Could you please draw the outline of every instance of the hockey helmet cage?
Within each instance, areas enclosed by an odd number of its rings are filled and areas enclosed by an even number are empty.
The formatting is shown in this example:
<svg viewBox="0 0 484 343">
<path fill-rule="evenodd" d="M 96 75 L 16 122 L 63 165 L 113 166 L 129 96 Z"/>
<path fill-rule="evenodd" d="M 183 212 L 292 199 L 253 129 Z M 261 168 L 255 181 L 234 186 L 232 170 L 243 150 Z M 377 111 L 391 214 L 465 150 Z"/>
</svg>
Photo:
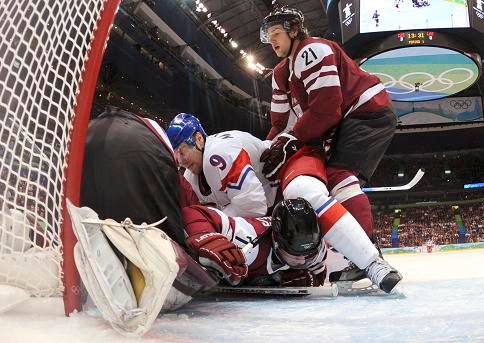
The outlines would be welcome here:
<svg viewBox="0 0 484 343">
<path fill-rule="evenodd" d="M 281 261 L 293 268 L 304 269 L 311 265 L 318 257 L 323 247 L 322 238 L 322 234 L 317 222 L 317 217 L 311 205 L 303 198 L 285 199 L 275 206 L 272 215 L 272 224 L 273 246 L 276 254 Z"/>
<path fill-rule="evenodd" d="M 268 34 L 268 29 L 272 26 L 279 24 L 283 25 L 283 27 L 286 32 L 290 32 L 293 24 L 299 24 L 301 33 L 302 32 L 308 33 L 304 25 L 304 16 L 302 12 L 294 8 L 291 8 L 286 6 L 282 6 L 273 10 L 272 12 L 263 19 L 260 29 L 260 39 L 263 44 L 269 44 L 270 40 Z"/>
<path fill-rule="evenodd" d="M 207 135 L 200 122 L 198 118 L 191 114 L 185 113 L 178 113 L 170 123 L 166 131 L 166 133 L 174 150 L 178 148 L 183 142 L 185 142 L 190 145 L 195 146 L 195 141 L 194 135 L 198 130 L 205 138 Z"/>
</svg>

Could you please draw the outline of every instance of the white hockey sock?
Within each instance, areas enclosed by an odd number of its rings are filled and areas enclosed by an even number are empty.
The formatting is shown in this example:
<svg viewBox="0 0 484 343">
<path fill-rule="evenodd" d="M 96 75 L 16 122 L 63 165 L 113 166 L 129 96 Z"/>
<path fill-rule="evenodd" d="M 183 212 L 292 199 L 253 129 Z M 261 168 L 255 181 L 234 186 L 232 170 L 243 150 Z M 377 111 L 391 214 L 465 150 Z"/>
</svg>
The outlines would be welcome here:
<svg viewBox="0 0 484 343">
<path fill-rule="evenodd" d="M 337 250 L 361 269 L 365 269 L 368 265 L 378 257 L 378 252 L 359 223 L 343 206 L 330 196 L 325 184 L 312 176 L 299 176 L 289 183 L 283 191 L 283 195 L 285 199 L 289 199 L 301 197 L 307 200 L 312 206 L 318 217 L 318 222 L 324 235 L 324 239 Z"/>
<path fill-rule="evenodd" d="M 365 269 L 372 262 L 378 257 L 378 251 L 354 217 L 340 204 L 333 200 L 333 203 L 327 204 L 331 206 L 318 218 L 319 224 L 323 227 L 331 227 L 328 232 L 324 235 L 324 239 L 337 250 L 361 269 Z"/>
</svg>

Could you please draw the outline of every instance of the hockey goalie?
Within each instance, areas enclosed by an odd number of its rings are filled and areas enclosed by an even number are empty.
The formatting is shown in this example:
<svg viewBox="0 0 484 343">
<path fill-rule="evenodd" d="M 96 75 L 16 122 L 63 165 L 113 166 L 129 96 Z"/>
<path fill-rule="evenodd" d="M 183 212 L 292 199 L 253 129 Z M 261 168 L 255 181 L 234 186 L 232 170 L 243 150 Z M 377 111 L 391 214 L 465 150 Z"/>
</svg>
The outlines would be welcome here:
<svg viewBox="0 0 484 343">
<path fill-rule="evenodd" d="M 173 241 L 159 228 L 162 221 L 149 225 L 136 225 L 127 219 L 120 223 L 110 219 L 100 220 L 96 212 L 87 207 L 77 208 L 67 200 L 67 206 L 72 222 L 74 232 L 78 240 L 74 251 L 76 265 L 87 292 L 105 319 L 119 332 L 126 335 L 141 336 L 149 330 L 160 311 L 175 309 L 187 303 L 195 293 L 211 288 L 219 281 L 194 261 Z"/>
</svg>

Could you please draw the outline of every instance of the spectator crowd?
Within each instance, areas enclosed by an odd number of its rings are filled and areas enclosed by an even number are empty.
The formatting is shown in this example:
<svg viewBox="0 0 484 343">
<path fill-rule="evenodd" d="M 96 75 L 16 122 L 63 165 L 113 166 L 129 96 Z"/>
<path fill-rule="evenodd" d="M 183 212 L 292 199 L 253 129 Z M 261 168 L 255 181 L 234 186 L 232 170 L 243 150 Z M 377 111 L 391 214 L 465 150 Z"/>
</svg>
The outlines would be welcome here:
<svg viewBox="0 0 484 343">
<path fill-rule="evenodd" d="M 439 245 L 459 243 L 459 228 L 455 216 L 450 205 L 433 206 L 404 208 L 399 211 L 374 211 L 374 230 L 376 238 L 382 247 L 391 247 L 391 240 L 392 224 L 395 218 L 401 218 L 398 225 L 399 239 L 399 246 L 404 247 L 421 246 L 430 240 Z M 463 205 L 459 207 L 460 212 L 466 232 L 466 242 L 480 242 L 484 241 L 484 221 L 483 217 L 484 209 L 484 203 L 480 203 Z"/>
</svg>

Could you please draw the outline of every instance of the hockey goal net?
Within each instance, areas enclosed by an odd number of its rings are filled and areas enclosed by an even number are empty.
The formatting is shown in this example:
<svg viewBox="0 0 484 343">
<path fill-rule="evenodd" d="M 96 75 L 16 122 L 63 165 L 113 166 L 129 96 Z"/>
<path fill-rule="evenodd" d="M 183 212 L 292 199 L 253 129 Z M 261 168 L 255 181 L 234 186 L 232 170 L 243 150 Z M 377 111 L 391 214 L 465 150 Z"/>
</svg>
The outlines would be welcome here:
<svg viewBox="0 0 484 343">
<path fill-rule="evenodd" d="M 75 241 L 65 207 L 66 197 L 78 204 L 85 135 L 89 118 L 96 81 L 109 30 L 113 21 L 120 0 L 1 0 L 0 5 L 0 283 L 23 288 L 34 296 L 64 296 L 66 314 L 79 307 L 79 280 L 72 256 L 72 247 Z"/>
</svg>

